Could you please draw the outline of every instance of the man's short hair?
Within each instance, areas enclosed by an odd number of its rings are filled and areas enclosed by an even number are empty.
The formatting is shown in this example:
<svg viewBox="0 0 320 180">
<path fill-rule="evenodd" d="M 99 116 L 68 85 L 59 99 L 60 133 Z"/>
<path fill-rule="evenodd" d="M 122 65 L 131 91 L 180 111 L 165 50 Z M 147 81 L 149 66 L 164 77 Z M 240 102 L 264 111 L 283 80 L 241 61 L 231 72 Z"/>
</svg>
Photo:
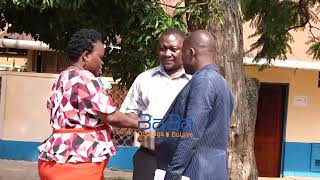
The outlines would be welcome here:
<svg viewBox="0 0 320 180">
<path fill-rule="evenodd" d="M 177 35 L 183 39 L 186 37 L 186 33 L 177 28 L 169 28 L 165 30 L 161 35 L 159 39 L 164 36 L 169 35 L 173 35 L 171 34 Z"/>
</svg>

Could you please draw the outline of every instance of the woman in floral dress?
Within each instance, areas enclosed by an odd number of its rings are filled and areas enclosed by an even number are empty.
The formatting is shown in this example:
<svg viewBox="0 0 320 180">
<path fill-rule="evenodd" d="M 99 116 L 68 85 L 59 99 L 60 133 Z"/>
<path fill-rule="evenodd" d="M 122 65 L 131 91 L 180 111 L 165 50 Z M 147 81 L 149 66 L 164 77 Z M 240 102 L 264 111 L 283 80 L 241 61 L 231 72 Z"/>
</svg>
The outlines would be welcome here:
<svg viewBox="0 0 320 180">
<path fill-rule="evenodd" d="M 97 78 L 101 72 L 103 61 L 102 61 L 105 51 L 101 36 L 97 31 L 90 29 L 81 29 L 72 36 L 68 44 L 66 51 L 72 64 L 71 66 L 61 73 L 54 83 L 47 105 L 50 115 L 50 124 L 53 129 L 52 135 L 38 148 L 40 152 L 38 165 L 39 175 L 42 180 L 99 180 L 104 178 L 103 172 L 108 162 L 110 156 L 115 155 L 115 148 L 110 136 L 111 130 L 109 125 L 120 127 L 126 127 L 137 128 L 137 118 L 133 117 L 129 117 L 116 110 L 116 107 Z"/>
</svg>

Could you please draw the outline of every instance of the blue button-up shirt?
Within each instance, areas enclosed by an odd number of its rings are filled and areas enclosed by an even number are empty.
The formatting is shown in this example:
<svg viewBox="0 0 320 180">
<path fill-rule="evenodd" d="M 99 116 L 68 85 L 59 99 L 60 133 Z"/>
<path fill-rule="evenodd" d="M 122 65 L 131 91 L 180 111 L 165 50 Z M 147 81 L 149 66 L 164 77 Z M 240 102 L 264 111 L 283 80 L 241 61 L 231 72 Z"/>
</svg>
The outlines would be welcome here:
<svg viewBox="0 0 320 180">
<path fill-rule="evenodd" d="M 228 179 L 227 160 L 227 149 L 229 133 L 229 123 L 233 107 L 233 97 L 225 79 L 219 74 L 217 66 L 210 64 L 195 73 L 190 81 L 179 94 L 165 115 L 160 126 L 162 130 L 158 130 L 159 133 L 165 131 L 162 137 L 156 139 L 156 152 L 158 168 L 166 171 L 165 180 L 180 180 L 183 175 L 191 178 L 189 179 L 210 180 L 224 180 Z M 177 130 L 173 130 L 167 124 L 173 125 L 172 119 L 174 119 L 182 124 L 191 126 L 190 130 L 181 127 Z"/>
</svg>

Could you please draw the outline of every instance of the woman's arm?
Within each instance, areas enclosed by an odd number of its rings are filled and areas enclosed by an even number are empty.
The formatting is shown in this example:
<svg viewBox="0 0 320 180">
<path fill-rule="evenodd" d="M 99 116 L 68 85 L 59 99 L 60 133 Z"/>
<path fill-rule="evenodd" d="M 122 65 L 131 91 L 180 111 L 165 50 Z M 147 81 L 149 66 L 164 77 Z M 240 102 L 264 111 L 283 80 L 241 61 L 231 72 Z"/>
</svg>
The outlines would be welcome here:
<svg viewBox="0 0 320 180">
<path fill-rule="evenodd" d="M 127 115 L 117 110 L 110 114 L 104 113 L 98 113 L 97 118 L 98 118 L 102 120 L 109 125 L 121 128 L 131 128 L 138 129 L 138 119 L 140 118 L 132 113 L 129 114 L 131 115 Z"/>
</svg>

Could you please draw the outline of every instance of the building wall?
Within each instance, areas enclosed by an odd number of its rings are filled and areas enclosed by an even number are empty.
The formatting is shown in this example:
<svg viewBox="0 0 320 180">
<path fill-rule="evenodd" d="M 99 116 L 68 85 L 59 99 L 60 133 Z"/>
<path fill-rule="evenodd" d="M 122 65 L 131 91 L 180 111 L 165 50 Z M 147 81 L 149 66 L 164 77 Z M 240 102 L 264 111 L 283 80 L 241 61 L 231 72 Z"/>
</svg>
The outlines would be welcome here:
<svg viewBox="0 0 320 180">
<path fill-rule="evenodd" d="M 320 113 L 319 109 L 320 105 L 320 89 L 318 86 L 318 71 L 317 71 L 277 68 L 271 68 L 261 72 L 258 71 L 256 67 L 246 67 L 245 70 L 246 74 L 250 76 L 258 79 L 262 82 L 273 83 L 288 83 L 289 85 L 288 105 L 287 110 L 287 116 L 285 124 L 285 134 L 284 161 L 283 159 L 284 170 L 283 174 L 286 176 L 320 176 L 320 173 L 315 169 L 311 167 L 315 164 L 315 159 L 320 159 L 317 154 L 320 153 L 320 149 L 312 148 L 316 146 L 320 143 L 320 120 L 319 122 Z M 307 104 L 296 104 L 295 98 L 299 96 L 304 96 L 307 100 Z"/>
<path fill-rule="evenodd" d="M 52 74 L 23 73 L 22 73 L 6 73 L 6 78 L 4 81 L 6 89 L 5 90 L 6 94 L 5 101 L 5 110 L 3 130 L 3 139 L 12 139 L 22 141 L 36 141 L 40 142 L 44 140 L 46 136 L 50 134 L 51 130 L 49 124 L 49 118 L 48 113 L 46 109 L 46 99 L 49 95 L 49 91 L 55 79 L 56 75 Z"/>
<path fill-rule="evenodd" d="M 51 129 L 49 125 L 49 119 L 46 107 L 46 100 L 48 96 L 53 82 L 57 75 L 55 74 L 34 73 L 0 72 L 1 81 L 0 116 L 0 158 L 24 160 L 37 160 L 37 146 L 51 134 Z M 246 74 L 252 77 L 258 78 L 261 82 L 278 83 L 289 83 L 288 106 L 285 135 L 284 160 L 284 170 L 283 174 L 286 176 L 320 176 L 320 174 L 312 168 L 313 163 L 313 151 L 320 141 L 320 122 L 318 119 L 320 112 L 317 107 L 320 107 L 320 90 L 318 87 L 318 71 L 299 70 L 278 68 L 271 68 L 259 73 L 256 67 L 245 67 Z M 137 148 L 131 147 L 120 147 L 117 156 L 112 157 L 110 161 L 109 166 L 122 169 L 132 169 L 131 157 Z M 297 96 L 306 96 L 308 100 L 306 107 L 299 107 L 294 104 L 294 98 Z"/>
<path fill-rule="evenodd" d="M 37 147 L 51 134 L 52 130 L 49 124 L 49 116 L 46 107 L 46 101 L 49 95 L 53 83 L 58 74 L 56 74 L 11 72 L 0 72 L 1 83 L 0 114 L 0 159 L 8 159 L 23 160 L 36 161 L 38 153 Z M 132 157 L 137 148 L 135 147 L 128 147 L 120 146 L 115 157 L 114 155 L 110 160 L 109 166 L 117 169 L 132 169 Z"/>
</svg>

